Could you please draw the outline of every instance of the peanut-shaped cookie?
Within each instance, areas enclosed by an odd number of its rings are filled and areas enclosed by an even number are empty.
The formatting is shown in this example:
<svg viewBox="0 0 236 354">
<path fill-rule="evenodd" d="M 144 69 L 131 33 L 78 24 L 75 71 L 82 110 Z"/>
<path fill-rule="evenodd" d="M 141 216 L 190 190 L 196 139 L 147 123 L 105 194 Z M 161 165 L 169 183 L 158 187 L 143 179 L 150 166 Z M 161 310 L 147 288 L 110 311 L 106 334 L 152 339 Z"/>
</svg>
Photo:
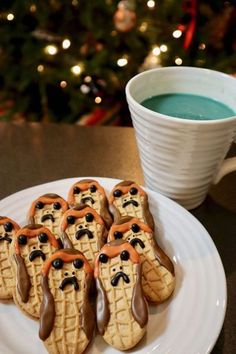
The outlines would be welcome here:
<svg viewBox="0 0 236 354">
<path fill-rule="evenodd" d="M 108 241 L 111 241 L 117 239 L 121 239 L 130 243 L 140 255 L 142 266 L 142 285 L 145 296 L 148 301 L 157 303 L 162 302 L 169 298 L 173 291 L 175 286 L 175 276 L 173 264 L 169 258 L 159 246 L 150 227 L 136 218 L 128 217 L 124 217 L 119 223 L 113 224 L 109 232 Z"/>
<path fill-rule="evenodd" d="M 127 242 L 120 240 L 115 240 L 103 246 L 96 259 L 94 272 L 97 291 L 96 311 L 97 317 L 97 324 L 98 330 L 108 344 L 120 350 L 127 350 L 134 347 L 142 338 L 146 331 L 146 326 L 148 319 L 148 313 L 147 304 L 144 297 L 141 284 L 141 268 L 140 257 L 133 247 Z"/>
<path fill-rule="evenodd" d="M 43 299 L 40 312 L 40 323 L 39 336 L 43 341 L 49 353 L 56 354 L 82 354 L 92 338 L 95 323 L 94 314 L 89 299 L 90 288 L 93 278 L 93 271 L 85 257 L 77 250 L 71 249 L 62 249 L 51 256 L 44 264 L 42 269 L 41 288 L 42 286 Z"/>
</svg>

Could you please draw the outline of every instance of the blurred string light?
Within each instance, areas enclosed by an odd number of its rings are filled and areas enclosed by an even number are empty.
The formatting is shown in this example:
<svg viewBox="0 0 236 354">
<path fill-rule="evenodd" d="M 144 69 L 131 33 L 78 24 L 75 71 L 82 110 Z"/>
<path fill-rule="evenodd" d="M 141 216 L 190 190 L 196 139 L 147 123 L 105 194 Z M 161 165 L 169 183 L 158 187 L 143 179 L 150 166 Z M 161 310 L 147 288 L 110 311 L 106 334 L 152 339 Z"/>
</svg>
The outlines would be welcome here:
<svg viewBox="0 0 236 354">
<path fill-rule="evenodd" d="M 125 57 L 121 57 L 123 58 L 119 58 L 117 61 L 117 65 L 120 67 L 123 67 L 127 65 L 128 63 L 128 59 Z"/>
<path fill-rule="evenodd" d="M 60 87 L 62 88 L 66 88 L 67 86 L 67 82 L 63 80 L 63 81 L 60 82 Z"/>
<path fill-rule="evenodd" d="M 44 71 L 44 67 L 41 63 L 39 66 L 38 64 L 37 71 L 41 73 L 42 72 Z"/>
<path fill-rule="evenodd" d="M 12 21 L 14 19 L 14 15 L 12 13 L 8 13 L 10 14 L 7 14 L 7 19 L 8 21 Z"/>
<path fill-rule="evenodd" d="M 168 48 L 167 45 L 163 44 L 160 46 L 161 53 L 162 52 L 167 52 Z"/>
<path fill-rule="evenodd" d="M 157 56 L 160 55 L 161 51 L 159 47 L 158 46 L 154 46 L 156 47 L 153 47 L 152 51 L 153 55 Z"/>
<path fill-rule="evenodd" d="M 87 76 L 84 78 L 84 82 L 89 83 L 92 81 L 92 77 L 91 76 Z"/>
<path fill-rule="evenodd" d="M 183 61 L 182 60 L 180 57 L 177 57 L 175 60 L 175 64 L 177 65 L 181 65 Z"/>
<path fill-rule="evenodd" d="M 89 86 L 85 84 L 82 84 L 80 87 L 81 92 L 84 94 L 88 94 L 90 90 Z"/>
<path fill-rule="evenodd" d="M 97 96 L 97 98 L 96 96 L 94 100 L 96 104 L 100 104 L 102 102 L 102 98 L 99 96 Z"/>
<path fill-rule="evenodd" d="M 68 39 L 64 39 L 62 43 L 62 48 L 64 49 L 68 49 L 70 47 L 71 43 L 72 42 Z"/>
<path fill-rule="evenodd" d="M 155 1 L 152 0 L 148 0 L 147 2 L 147 6 L 150 8 L 154 8 L 155 6 Z"/>
<path fill-rule="evenodd" d="M 145 32 L 146 31 L 148 27 L 148 23 L 146 22 L 142 22 L 142 23 L 139 28 L 140 32 Z"/>
<path fill-rule="evenodd" d="M 50 44 L 52 45 L 47 45 L 44 50 L 46 54 L 50 55 L 52 56 L 57 54 L 58 53 L 58 49 L 57 46 Z"/>
<path fill-rule="evenodd" d="M 200 49 L 198 50 L 205 50 L 206 47 L 205 43 L 201 43 L 198 48 Z"/>
<path fill-rule="evenodd" d="M 172 34 L 173 37 L 176 38 L 180 38 L 182 35 L 182 31 L 180 30 L 175 30 Z"/>
<path fill-rule="evenodd" d="M 35 12 L 37 11 L 37 8 L 35 4 L 32 4 L 30 7 L 30 12 L 34 13 Z"/>
<path fill-rule="evenodd" d="M 75 66 L 71 67 L 71 72 L 76 76 L 80 75 L 82 71 L 82 66 L 80 64 L 76 64 L 78 65 L 73 65 Z"/>
</svg>

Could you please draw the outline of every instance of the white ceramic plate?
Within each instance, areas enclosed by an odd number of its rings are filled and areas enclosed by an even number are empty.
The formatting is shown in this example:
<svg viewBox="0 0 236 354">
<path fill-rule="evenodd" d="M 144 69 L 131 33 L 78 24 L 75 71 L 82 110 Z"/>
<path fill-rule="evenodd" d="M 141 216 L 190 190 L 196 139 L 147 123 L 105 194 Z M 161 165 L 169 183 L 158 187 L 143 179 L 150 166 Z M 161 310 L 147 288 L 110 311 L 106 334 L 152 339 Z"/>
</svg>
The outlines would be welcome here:
<svg viewBox="0 0 236 354">
<path fill-rule="evenodd" d="M 191 214 L 174 202 L 157 193 L 148 190 L 150 207 L 159 230 L 158 241 L 163 248 L 174 262 L 176 274 L 176 289 L 171 299 L 162 305 L 149 307 L 150 316 L 146 336 L 132 352 L 146 354 L 150 353 L 161 354 L 205 354 L 210 352 L 216 341 L 223 323 L 226 307 L 226 280 L 221 260 L 215 246 L 206 230 Z M 47 352 L 38 337 L 38 323 L 27 318 L 13 305 L 0 304 L 0 353 L 9 354 L 42 354 Z M 45 193 L 56 193 L 66 198 L 70 186 L 79 179 L 70 178 L 41 185 L 20 191 L 0 201 L 0 215 L 8 216 L 23 226 L 25 222 L 26 213 L 32 200 Z M 105 353 L 114 354 L 119 352 L 106 344 L 98 335 L 85 354 L 92 354 Z M 108 193 L 118 180 L 106 178 L 96 178 L 104 187 Z"/>
</svg>

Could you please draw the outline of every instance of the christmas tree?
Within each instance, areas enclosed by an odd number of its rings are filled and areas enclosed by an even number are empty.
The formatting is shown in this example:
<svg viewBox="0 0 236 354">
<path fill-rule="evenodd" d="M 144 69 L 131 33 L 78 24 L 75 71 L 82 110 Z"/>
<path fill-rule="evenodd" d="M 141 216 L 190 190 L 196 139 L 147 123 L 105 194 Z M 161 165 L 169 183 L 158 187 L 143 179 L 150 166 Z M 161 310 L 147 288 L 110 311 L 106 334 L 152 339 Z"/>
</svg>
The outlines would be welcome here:
<svg viewBox="0 0 236 354">
<path fill-rule="evenodd" d="M 0 119 L 23 119 L 37 121 L 50 121 L 86 124 L 129 124 L 129 118 L 124 93 L 124 88 L 128 80 L 140 71 L 156 67 L 178 65 L 205 67 L 233 74 L 236 72 L 236 1 L 202 0 L 185 0 L 181 1 L 171 0 L 150 0 L 146 1 L 136 0 L 100 0 L 92 1 L 78 0 L 64 1 L 54 0 L 44 1 L 2 0 L 0 4 L 0 103 Z"/>
</svg>

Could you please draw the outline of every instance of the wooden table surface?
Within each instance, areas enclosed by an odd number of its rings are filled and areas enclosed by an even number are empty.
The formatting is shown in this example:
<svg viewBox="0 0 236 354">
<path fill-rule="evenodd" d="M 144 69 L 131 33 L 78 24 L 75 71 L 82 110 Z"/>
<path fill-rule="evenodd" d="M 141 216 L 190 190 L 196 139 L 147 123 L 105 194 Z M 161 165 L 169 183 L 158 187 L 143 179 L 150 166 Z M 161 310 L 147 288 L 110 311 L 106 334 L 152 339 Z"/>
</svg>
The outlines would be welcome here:
<svg viewBox="0 0 236 354">
<path fill-rule="evenodd" d="M 20 190 L 35 185 L 63 178 L 88 176 L 109 177 L 123 179 L 131 179 L 142 184 L 143 180 L 133 129 L 121 127 L 83 127 L 68 125 L 59 125 L 53 124 L 41 125 L 37 123 L 10 123 L 0 122 L 0 163 L 1 167 L 0 178 L 0 199 Z M 222 180 L 218 185 L 211 189 L 206 199 L 202 205 L 190 212 L 205 226 L 211 236 L 218 250 L 222 260 L 227 278 L 228 300 L 225 322 L 217 342 L 212 352 L 214 354 L 231 354 L 236 353 L 236 308 L 235 304 L 236 296 L 236 173 L 231 173 Z M 236 155 L 236 143 L 231 148 L 229 155 Z M 186 354 L 198 354 L 196 353 L 182 353 Z"/>
</svg>

